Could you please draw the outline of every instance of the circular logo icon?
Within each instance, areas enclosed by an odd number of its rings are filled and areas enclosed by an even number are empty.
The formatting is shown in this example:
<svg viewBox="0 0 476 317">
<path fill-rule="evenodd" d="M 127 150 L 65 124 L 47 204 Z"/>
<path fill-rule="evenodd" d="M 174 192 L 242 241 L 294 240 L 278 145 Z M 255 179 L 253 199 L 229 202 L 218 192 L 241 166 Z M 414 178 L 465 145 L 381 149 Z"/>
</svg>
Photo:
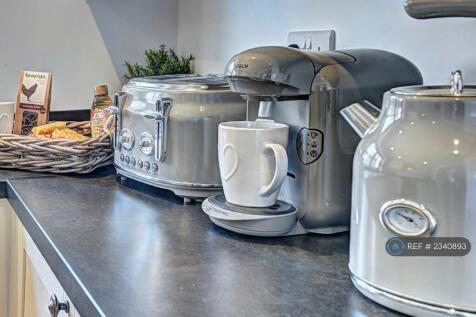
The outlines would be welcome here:
<svg viewBox="0 0 476 317">
<path fill-rule="evenodd" d="M 403 253 L 404 249 L 405 246 L 403 241 L 399 238 L 392 238 L 388 240 L 386 244 L 386 249 L 387 253 L 393 256 L 397 256 Z"/>
</svg>

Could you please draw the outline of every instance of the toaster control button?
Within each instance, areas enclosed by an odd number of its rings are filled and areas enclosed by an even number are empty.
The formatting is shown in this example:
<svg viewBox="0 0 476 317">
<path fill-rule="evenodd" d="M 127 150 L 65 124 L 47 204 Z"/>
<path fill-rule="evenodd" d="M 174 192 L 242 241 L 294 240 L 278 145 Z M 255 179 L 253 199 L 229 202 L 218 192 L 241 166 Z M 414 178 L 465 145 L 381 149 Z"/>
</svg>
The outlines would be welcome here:
<svg viewBox="0 0 476 317">
<path fill-rule="evenodd" d="M 131 150 L 133 148 L 135 139 L 132 131 L 128 129 L 123 129 L 120 134 L 119 141 L 122 147 L 127 150 Z"/>
<path fill-rule="evenodd" d="M 158 170 L 158 165 L 155 163 L 153 163 L 152 166 L 152 170 L 155 174 Z"/>
<path fill-rule="evenodd" d="M 139 142 L 139 147 L 142 153 L 146 155 L 150 155 L 153 153 L 154 145 L 154 141 L 153 137 L 149 133 L 145 132 L 141 134 Z"/>
<path fill-rule="evenodd" d="M 125 158 L 125 163 L 128 164 L 130 163 L 130 157 L 126 155 Z"/>
<path fill-rule="evenodd" d="M 123 161 L 124 161 L 124 154 L 121 153 L 120 156 L 120 160 Z"/>
<path fill-rule="evenodd" d="M 150 170 L 150 163 L 146 161 L 145 163 L 144 161 L 144 167 L 146 170 Z"/>
<path fill-rule="evenodd" d="M 136 165 L 136 159 L 133 157 L 132 156 L 130 163 L 131 161 L 131 165 L 134 166 Z"/>
<path fill-rule="evenodd" d="M 142 166 L 144 165 L 142 160 L 140 158 L 137 163 L 138 167 L 140 168 L 144 167 Z"/>
</svg>

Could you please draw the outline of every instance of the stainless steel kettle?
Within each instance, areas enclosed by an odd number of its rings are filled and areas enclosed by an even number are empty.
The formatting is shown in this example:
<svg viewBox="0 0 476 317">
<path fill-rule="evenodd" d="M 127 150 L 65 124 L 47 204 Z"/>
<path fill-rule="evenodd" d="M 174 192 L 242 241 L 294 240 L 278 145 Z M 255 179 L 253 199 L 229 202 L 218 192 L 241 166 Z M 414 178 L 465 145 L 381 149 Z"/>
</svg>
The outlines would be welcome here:
<svg viewBox="0 0 476 317">
<path fill-rule="evenodd" d="M 412 256 L 396 257 L 392 249 L 386 249 L 385 243 L 394 237 L 401 241 L 406 237 L 412 239 L 416 237 L 465 237 L 469 244 L 476 240 L 476 86 L 464 86 L 461 71 L 455 71 L 450 86 L 414 86 L 393 89 L 385 94 L 381 113 L 368 102 L 354 104 L 342 110 L 341 114 L 362 138 L 354 155 L 352 198 L 350 254 L 349 267 L 353 283 L 360 292 L 380 304 L 413 316 L 453 316 L 476 317 L 476 252 L 470 252 L 458 257 Z M 476 0 L 406 0 L 405 9 L 410 16 L 421 19 L 440 17 L 476 17 Z"/>
<path fill-rule="evenodd" d="M 362 138 L 354 157 L 353 174 L 350 256 L 349 266 L 354 284 L 360 291 L 377 302 L 408 314 L 418 316 L 438 316 L 453 313 L 457 316 L 476 316 L 476 251 L 461 257 L 395 257 L 387 253 L 385 245 L 391 237 L 463 237 L 476 244 L 476 86 L 464 86 L 461 71 L 452 73 L 452 83 L 448 86 L 412 86 L 393 89 L 385 94 L 381 113 L 369 103 L 357 103 L 343 109 L 340 113 Z"/>
</svg>

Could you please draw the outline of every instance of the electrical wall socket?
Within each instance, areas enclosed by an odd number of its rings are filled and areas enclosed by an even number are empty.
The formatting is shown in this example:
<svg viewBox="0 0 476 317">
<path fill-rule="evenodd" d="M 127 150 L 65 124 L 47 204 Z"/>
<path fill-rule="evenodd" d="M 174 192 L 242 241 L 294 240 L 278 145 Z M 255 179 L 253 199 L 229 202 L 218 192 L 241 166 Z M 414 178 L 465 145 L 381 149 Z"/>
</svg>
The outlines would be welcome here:
<svg viewBox="0 0 476 317">
<path fill-rule="evenodd" d="M 335 50 L 335 38 L 336 34 L 334 30 L 321 30 L 319 31 L 301 31 L 291 32 L 288 34 L 287 45 L 297 45 L 300 49 L 308 51 L 313 51 L 315 52 L 327 50 Z"/>
</svg>

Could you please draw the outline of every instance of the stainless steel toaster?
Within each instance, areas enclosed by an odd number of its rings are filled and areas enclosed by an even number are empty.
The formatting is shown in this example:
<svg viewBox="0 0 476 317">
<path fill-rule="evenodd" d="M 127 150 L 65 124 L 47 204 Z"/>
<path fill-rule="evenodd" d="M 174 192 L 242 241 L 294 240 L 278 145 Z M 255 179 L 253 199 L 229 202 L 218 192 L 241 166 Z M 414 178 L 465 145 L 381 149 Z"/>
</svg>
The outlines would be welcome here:
<svg viewBox="0 0 476 317">
<path fill-rule="evenodd" d="M 231 92 L 223 76 L 215 75 L 174 75 L 131 79 L 123 88 L 122 93 L 116 94 L 114 112 L 116 116 L 115 143 L 115 154 L 114 161 L 118 174 L 125 178 L 130 178 L 154 186 L 171 190 L 176 194 L 187 199 L 203 198 L 221 191 L 221 185 L 217 153 L 218 125 L 224 121 L 244 120 L 246 116 L 246 103 L 239 95 Z"/>
</svg>

